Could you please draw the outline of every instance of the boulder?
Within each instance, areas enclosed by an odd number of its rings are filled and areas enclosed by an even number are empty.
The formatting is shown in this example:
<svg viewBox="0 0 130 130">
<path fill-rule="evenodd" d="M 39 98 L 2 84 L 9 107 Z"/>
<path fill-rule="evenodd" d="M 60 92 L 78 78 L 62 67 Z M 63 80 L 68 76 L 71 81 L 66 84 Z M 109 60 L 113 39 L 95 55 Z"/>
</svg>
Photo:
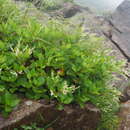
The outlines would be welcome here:
<svg viewBox="0 0 130 130">
<path fill-rule="evenodd" d="M 130 60 L 130 0 L 126 0 L 122 3 L 121 3 L 114 13 L 112 14 L 110 22 L 112 27 L 111 33 L 112 37 L 111 36 L 112 41 L 114 41 L 127 58 L 129 62 Z"/>
<path fill-rule="evenodd" d="M 49 12 L 52 17 L 60 16 L 65 18 L 69 18 L 73 16 L 82 11 L 82 8 L 79 6 L 69 2 L 65 3 L 60 7 L 62 8 L 58 8 L 60 9 L 54 11 L 54 10 L 50 12 Z"/>
<path fill-rule="evenodd" d="M 23 101 L 19 107 L 11 113 L 7 119 L 1 118 L 1 115 L 0 118 L 0 130 L 12 130 L 15 128 L 21 129 L 20 128 L 20 126 L 23 125 L 28 125 L 32 123 L 33 122 L 37 123 L 39 127 L 43 127 L 42 128 L 49 124 L 52 124 L 48 126 L 52 128 L 47 128 L 50 130 L 92 130 L 96 129 L 97 126 L 100 120 L 100 110 L 93 105 L 91 104 L 85 104 L 87 105 L 83 108 L 80 108 L 80 106 L 72 104 L 70 105 L 65 105 L 63 110 L 58 110 L 56 106 L 57 106 L 57 103 L 53 101 L 49 102 L 51 101 L 42 100 L 38 101 L 25 100 L 27 101 Z"/>
<path fill-rule="evenodd" d="M 62 9 L 60 10 L 63 15 L 64 18 L 68 18 L 73 16 L 77 13 L 82 11 L 81 10 L 79 6 L 75 5 L 72 3 L 64 3 L 64 5 Z"/>
</svg>

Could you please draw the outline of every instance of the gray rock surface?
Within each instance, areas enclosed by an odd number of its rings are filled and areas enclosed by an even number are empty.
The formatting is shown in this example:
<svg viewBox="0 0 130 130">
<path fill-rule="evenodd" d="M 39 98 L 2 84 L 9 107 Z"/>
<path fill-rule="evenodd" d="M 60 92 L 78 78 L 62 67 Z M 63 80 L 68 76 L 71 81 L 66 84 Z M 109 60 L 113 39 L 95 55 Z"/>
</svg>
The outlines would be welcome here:
<svg viewBox="0 0 130 130">
<path fill-rule="evenodd" d="M 110 21 L 112 26 L 113 26 L 111 34 L 112 34 L 112 40 L 117 43 L 117 44 L 124 53 L 129 60 L 130 60 L 130 0 L 125 0 L 116 10 L 112 16 L 111 21 Z"/>
<path fill-rule="evenodd" d="M 62 9 L 59 10 L 63 15 L 64 18 L 68 18 L 73 16 L 79 12 L 81 12 L 81 11 L 80 7 L 71 3 L 65 3 Z"/>
<path fill-rule="evenodd" d="M 121 120 L 121 122 L 119 126 L 118 130 L 130 130 L 130 99 L 129 101 L 121 104 L 120 113 L 119 111 L 119 116 Z"/>
<path fill-rule="evenodd" d="M 27 125 L 33 123 L 31 122 L 36 122 L 43 125 L 42 127 L 43 127 L 51 123 L 51 129 L 49 128 L 48 130 L 80 130 L 78 129 L 87 130 L 94 130 L 97 126 L 99 122 L 101 116 L 100 115 L 100 110 L 93 105 L 91 104 L 86 104 L 85 108 L 83 109 L 79 107 L 81 106 L 75 105 L 66 105 L 63 110 L 57 110 L 56 107 L 57 106 L 56 102 L 49 102 L 45 100 L 38 101 L 34 101 L 28 100 L 27 101 L 23 101 L 16 110 L 12 112 L 8 118 L 6 119 L 0 117 L 0 130 L 14 130 L 14 128 L 16 128 L 20 129 L 19 127 L 22 125 Z"/>
</svg>

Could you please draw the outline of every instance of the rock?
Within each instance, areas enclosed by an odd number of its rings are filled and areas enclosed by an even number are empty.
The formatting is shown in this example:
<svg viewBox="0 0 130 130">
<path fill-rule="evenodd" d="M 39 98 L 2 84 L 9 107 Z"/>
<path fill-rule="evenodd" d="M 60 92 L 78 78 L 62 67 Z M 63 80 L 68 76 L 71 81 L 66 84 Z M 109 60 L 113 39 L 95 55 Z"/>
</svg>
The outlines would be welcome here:
<svg viewBox="0 0 130 130">
<path fill-rule="evenodd" d="M 65 105 L 64 109 L 62 110 L 57 110 L 56 108 L 57 104 L 54 101 L 50 103 L 49 102 L 44 100 L 40 101 L 34 101 L 26 100 L 28 101 L 23 101 L 23 102 L 16 110 L 11 113 L 7 119 L 5 118 L 4 120 L 1 116 L 0 119 L 0 130 L 8 130 L 6 129 L 13 130 L 14 128 L 18 128 L 22 125 L 28 125 L 32 123 L 33 122 L 35 122 L 42 127 L 43 127 L 49 124 L 52 124 L 50 128 L 47 129 L 49 130 L 81 130 L 79 129 L 86 130 L 95 130 L 100 120 L 100 110 L 93 105 L 91 104 L 86 104 L 85 108 L 80 108 L 80 106 L 76 105 Z"/>
<path fill-rule="evenodd" d="M 31 101 L 27 101 L 26 100 L 25 105 L 29 106 L 33 104 L 33 102 Z"/>
<path fill-rule="evenodd" d="M 95 108 L 97 107 L 92 104 L 86 104 L 86 106 L 85 107 L 89 110 L 97 113 L 101 111 L 97 108 Z"/>
<path fill-rule="evenodd" d="M 110 20 L 112 28 L 111 35 L 112 33 L 112 38 L 111 38 L 116 44 L 117 42 L 117 45 L 128 59 L 130 62 L 130 0 L 125 0 L 116 10 L 114 13 L 115 14 L 112 14 L 111 20 Z"/>
<path fill-rule="evenodd" d="M 68 18 L 73 16 L 77 13 L 82 11 L 81 10 L 80 7 L 72 3 L 65 3 L 62 9 L 60 10 L 63 15 L 64 18 Z"/>
<path fill-rule="evenodd" d="M 129 100 L 130 100 L 130 81 L 128 80 L 126 80 L 123 84 L 122 82 L 122 86 L 121 89 L 122 87 L 121 93 L 122 91 L 122 94 L 120 98 L 121 103 L 122 102 L 125 102 Z"/>
<path fill-rule="evenodd" d="M 55 11 L 53 9 L 53 12 L 50 12 L 50 15 L 53 17 L 60 16 L 65 18 L 69 18 L 82 11 L 82 8 L 79 6 L 69 2 L 65 3 L 61 6 L 61 8 Z"/>
<path fill-rule="evenodd" d="M 126 94 L 130 97 L 130 86 L 128 86 L 129 88 L 127 89 Z"/>
<path fill-rule="evenodd" d="M 31 101 L 27 101 L 25 102 L 16 110 L 9 115 L 8 119 L 7 119 L 0 121 L 0 129 L 11 129 L 16 127 L 22 124 L 23 124 L 24 120 L 25 122 L 29 116 L 34 116 L 42 106 L 40 103 L 34 101 L 29 105 L 25 104 L 28 102 L 29 102 Z M 31 119 L 30 120 L 31 122 Z"/>
<path fill-rule="evenodd" d="M 121 122 L 119 126 L 119 129 L 117 130 L 130 130 L 130 100 L 125 103 L 122 103 L 121 106 L 119 114 L 118 114 L 121 120 Z"/>
<path fill-rule="evenodd" d="M 47 130 L 55 130 L 51 127 L 49 128 L 45 129 Z"/>
<path fill-rule="evenodd" d="M 99 123 L 100 119 L 100 110 L 93 105 L 88 104 L 87 103 L 85 108 L 80 108 L 80 106 L 76 105 L 67 105 L 65 106 L 65 110 L 62 111 L 61 119 L 59 119 L 59 121 L 57 125 L 52 127 L 55 129 L 53 130 L 93 130 L 97 128 L 97 124 Z"/>
</svg>

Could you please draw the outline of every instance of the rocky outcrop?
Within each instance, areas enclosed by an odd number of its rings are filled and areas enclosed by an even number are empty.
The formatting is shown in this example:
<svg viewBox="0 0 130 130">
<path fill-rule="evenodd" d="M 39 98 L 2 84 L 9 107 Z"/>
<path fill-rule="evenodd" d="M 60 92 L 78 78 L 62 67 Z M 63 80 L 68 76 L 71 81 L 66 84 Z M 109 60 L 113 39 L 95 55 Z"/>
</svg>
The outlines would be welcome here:
<svg viewBox="0 0 130 130">
<path fill-rule="evenodd" d="M 69 2 L 65 3 L 59 8 L 59 9 L 51 11 L 49 11 L 49 14 L 53 17 L 59 16 L 65 18 L 70 18 L 78 14 L 79 13 L 81 13 L 85 11 L 86 12 L 92 13 L 91 12 L 91 10 L 87 7 L 82 7 L 73 3 Z"/>
<path fill-rule="evenodd" d="M 130 6 L 130 2 L 129 0 L 125 0 L 116 10 L 110 17 L 105 19 L 103 22 L 102 31 L 107 39 L 108 39 L 111 44 L 108 45 L 112 45 L 113 50 L 116 49 L 116 53 L 113 53 L 113 55 L 117 57 L 118 60 L 126 59 L 126 65 L 124 69 L 125 70 L 124 72 L 126 77 L 122 76 L 119 75 L 118 77 L 120 80 L 116 83 L 115 83 L 118 88 L 122 93 L 122 97 L 120 98 L 121 102 L 125 102 L 129 100 L 130 100 L 129 90 L 130 74 L 130 39 Z"/>
<path fill-rule="evenodd" d="M 112 15 L 111 20 L 110 18 L 110 23 L 112 28 L 111 33 L 111 40 L 117 44 L 117 45 L 125 56 L 130 62 L 130 0 L 125 0 L 116 10 Z"/>
<path fill-rule="evenodd" d="M 65 18 L 69 18 L 73 16 L 79 12 L 81 12 L 81 11 L 80 7 L 71 3 L 64 3 L 64 4 L 60 10 L 58 10 L 59 14 L 61 14 L 61 16 L 63 16 Z"/>
<path fill-rule="evenodd" d="M 41 0 L 40 0 L 13 0 L 17 3 L 21 3 L 24 4 L 22 3 L 26 4 L 24 3 L 29 2 L 35 6 L 35 7 L 32 8 L 36 8 L 43 11 L 41 12 L 44 13 L 48 14 L 52 17 L 60 16 L 64 18 L 69 18 L 77 14 L 78 13 L 79 13 L 85 10 L 91 12 L 89 8 L 87 7 L 82 7 L 71 2 L 67 2 L 61 1 L 60 5 L 59 6 L 57 5 L 59 7 L 52 9 L 47 9 L 41 10 L 44 8 L 44 4 L 41 4 L 45 2 Z"/>
<path fill-rule="evenodd" d="M 94 105 L 90 104 L 85 104 L 87 105 L 83 108 L 79 108 L 81 107 L 77 105 L 66 105 L 63 110 L 58 110 L 56 107 L 57 104 L 54 102 L 48 102 L 44 100 L 39 101 L 39 102 L 28 100 L 29 101 L 24 101 L 15 111 L 11 113 L 9 117 L 6 119 L 4 119 L 0 118 L 0 130 L 12 130 L 15 128 L 21 129 L 19 127 L 22 125 L 27 125 L 33 122 L 36 122 L 39 126 L 44 127 L 49 124 L 51 124 L 51 129 L 56 130 L 92 130 L 96 129 L 97 126 L 100 119 L 100 110 L 95 107 Z"/>
</svg>

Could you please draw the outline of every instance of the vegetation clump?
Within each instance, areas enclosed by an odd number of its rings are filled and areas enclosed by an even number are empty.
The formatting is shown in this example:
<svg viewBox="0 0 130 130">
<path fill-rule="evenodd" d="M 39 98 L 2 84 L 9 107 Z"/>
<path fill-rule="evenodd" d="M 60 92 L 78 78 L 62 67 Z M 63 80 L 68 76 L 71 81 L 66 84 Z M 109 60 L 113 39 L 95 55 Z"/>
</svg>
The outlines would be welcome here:
<svg viewBox="0 0 130 130">
<path fill-rule="evenodd" d="M 42 25 L 35 19 L 27 18 L 26 15 L 20 13 L 13 4 L 7 0 L 0 0 L 0 8 L 1 6 L 0 15 L 0 95 L 0 111 L 5 113 L 9 113 L 19 102 L 18 98 L 15 97 L 21 94 L 27 98 L 36 100 L 41 99 L 56 100 L 60 104 L 64 105 L 65 104 L 75 103 L 83 107 L 86 102 L 90 102 L 94 104 L 100 108 L 102 112 L 102 122 L 106 123 L 107 122 L 112 126 L 114 114 L 118 109 L 119 106 L 118 101 L 119 92 L 115 89 L 111 87 L 110 82 L 114 79 L 113 72 L 120 72 L 121 62 L 117 62 L 113 57 L 108 55 L 108 51 L 103 47 L 101 38 L 97 37 L 91 35 L 83 36 L 80 28 L 70 31 L 67 26 L 60 23 L 56 21 L 50 21 L 47 26 Z"/>
</svg>

